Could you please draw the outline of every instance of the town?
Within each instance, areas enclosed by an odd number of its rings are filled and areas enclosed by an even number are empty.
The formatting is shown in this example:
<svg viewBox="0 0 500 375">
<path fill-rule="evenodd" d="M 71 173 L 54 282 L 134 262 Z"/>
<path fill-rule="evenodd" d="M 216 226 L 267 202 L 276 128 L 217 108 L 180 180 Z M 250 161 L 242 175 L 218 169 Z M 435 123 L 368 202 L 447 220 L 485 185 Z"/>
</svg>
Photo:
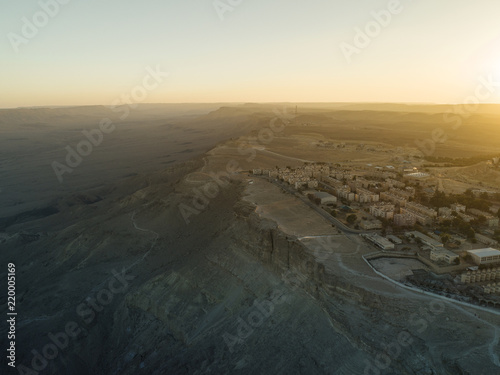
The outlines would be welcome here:
<svg viewBox="0 0 500 375">
<path fill-rule="evenodd" d="M 267 179 L 291 193 L 305 197 L 313 203 L 322 215 L 328 214 L 333 225 L 350 234 L 358 234 L 378 250 L 368 259 L 389 258 L 412 258 L 422 262 L 422 272 L 410 272 L 401 282 L 450 297 L 486 306 L 500 307 L 500 252 L 497 248 L 500 241 L 499 221 L 500 217 L 500 196 L 498 192 L 481 189 L 469 189 L 460 194 L 447 194 L 441 190 L 432 174 L 406 162 L 401 166 L 377 166 L 370 164 L 363 166 L 345 166 L 317 162 L 295 167 L 250 170 L 251 175 Z M 492 168 L 498 168 L 499 162 L 497 157 L 488 162 Z"/>
</svg>

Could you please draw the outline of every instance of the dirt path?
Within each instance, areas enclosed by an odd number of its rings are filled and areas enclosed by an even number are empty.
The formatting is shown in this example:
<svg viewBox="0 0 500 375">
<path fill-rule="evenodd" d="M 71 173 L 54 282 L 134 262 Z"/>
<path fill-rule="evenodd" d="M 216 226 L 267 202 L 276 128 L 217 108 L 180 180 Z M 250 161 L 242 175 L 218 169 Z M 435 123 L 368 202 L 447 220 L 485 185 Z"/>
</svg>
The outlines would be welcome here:
<svg viewBox="0 0 500 375">
<path fill-rule="evenodd" d="M 136 211 L 134 211 L 131 216 L 131 220 L 133 225 L 136 230 L 147 233 L 152 233 L 154 237 L 152 241 L 151 245 L 147 252 L 139 259 L 134 262 L 133 264 L 126 268 L 126 271 L 130 270 L 138 264 L 142 262 L 149 254 L 156 244 L 156 243 L 160 236 L 157 232 L 147 229 L 142 228 L 138 226 L 135 220 Z"/>
<path fill-rule="evenodd" d="M 488 352 L 490 357 L 492 361 L 496 366 L 500 368 L 500 361 L 497 347 L 499 343 L 500 337 L 500 328 L 496 325 L 489 322 L 481 318 L 476 314 L 469 311 L 463 308 L 462 306 L 454 305 L 454 307 L 470 317 L 471 317 L 480 322 L 492 328 L 493 330 L 493 339 L 489 344 L 485 344 L 488 346 Z"/>
</svg>

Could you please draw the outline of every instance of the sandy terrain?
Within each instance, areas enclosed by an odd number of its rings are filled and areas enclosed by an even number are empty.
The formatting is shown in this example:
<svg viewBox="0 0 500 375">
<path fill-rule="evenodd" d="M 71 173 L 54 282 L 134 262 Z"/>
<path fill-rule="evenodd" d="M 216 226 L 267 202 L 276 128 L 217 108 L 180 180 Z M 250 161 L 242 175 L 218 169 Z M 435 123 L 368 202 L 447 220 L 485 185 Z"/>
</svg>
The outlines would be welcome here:
<svg viewBox="0 0 500 375">
<path fill-rule="evenodd" d="M 290 194 L 286 194 L 280 189 L 264 180 L 257 178 L 252 178 L 253 183 L 248 186 L 245 191 L 247 195 L 243 198 L 257 205 L 256 213 L 264 218 L 271 219 L 277 223 L 279 229 L 288 234 L 298 237 L 335 234 L 339 232 L 328 222 Z"/>
<path fill-rule="evenodd" d="M 350 159 L 354 162 L 393 160 L 394 153 L 410 154 L 414 135 L 425 133 L 439 122 L 432 113 L 367 113 L 360 111 L 334 113 L 333 108 L 315 109 L 318 113 L 305 113 L 270 142 L 261 145 L 253 137 L 273 120 L 273 106 L 245 106 L 241 109 L 226 108 L 207 114 L 177 113 L 171 118 L 159 107 L 147 108 L 114 133 L 59 188 L 49 164 L 68 145 L 78 141 L 82 127 L 91 126 L 104 112 L 62 113 L 55 128 L 50 125 L 51 117 L 44 112 L 5 116 L 12 127 L 0 135 L 2 172 L 0 263 L 16 262 L 19 317 L 17 323 L 18 363 L 31 367 L 34 349 L 41 354 L 51 342 L 50 333 L 64 332 L 66 324 L 73 322 L 82 330 L 46 366 L 41 373 L 82 375 L 95 374 L 320 374 L 353 375 L 371 373 L 456 375 L 460 373 L 478 375 L 499 373 L 499 316 L 406 290 L 377 275 L 361 256 L 376 250 L 356 234 L 341 234 L 302 202 L 273 185 L 238 173 L 227 173 L 228 162 L 242 170 L 303 162 L 318 157 L 328 161 Z M 351 143 L 369 136 L 373 150 L 317 150 L 319 139 Z M 83 116 L 68 129 L 59 129 L 67 119 Z M 214 191 L 214 173 L 226 179 Z M 46 130 L 27 131 L 44 119 Z M 390 358 L 383 370 L 376 366 L 382 358 Z M 388 134 L 396 134 L 394 144 L 386 144 Z M 402 336 L 408 336 L 412 343 L 399 344 Z M 390 268 L 395 272 L 406 265 L 399 263 Z M 5 336 L 6 325 L 0 326 L 0 335 Z M 22 126 L 21 135 L 11 129 Z M 200 200 L 200 192 L 211 195 Z"/>
</svg>

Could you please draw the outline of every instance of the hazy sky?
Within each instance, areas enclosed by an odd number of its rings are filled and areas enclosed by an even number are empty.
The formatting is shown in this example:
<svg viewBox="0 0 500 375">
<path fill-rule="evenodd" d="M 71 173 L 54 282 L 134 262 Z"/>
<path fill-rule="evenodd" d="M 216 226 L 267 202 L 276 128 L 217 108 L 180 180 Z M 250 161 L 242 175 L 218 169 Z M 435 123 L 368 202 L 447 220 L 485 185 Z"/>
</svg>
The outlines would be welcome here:
<svg viewBox="0 0 500 375">
<path fill-rule="evenodd" d="M 220 16 L 214 6 L 215 0 L 152 0 L 144 1 L 118 0 L 68 0 L 49 16 L 39 3 L 51 3 L 57 0 L 2 1 L 0 16 L 0 83 L 0 107 L 52 105 L 109 104 L 143 83 L 147 66 L 171 73 L 159 86 L 147 92 L 146 102 L 293 102 L 322 101 L 461 102 L 475 91 L 480 82 L 479 77 L 493 75 L 500 83 L 500 0 L 401 0 L 398 13 L 392 15 L 388 24 L 377 29 L 372 12 L 387 10 L 391 1 L 341 0 L 243 0 Z M 341 48 L 343 41 L 355 47 L 356 28 L 365 29 L 368 24 L 371 35 L 369 46 L 360 48 L 347 59 Z M 485 101 L 500 102 L 500 86 Z M 23 18 L 43 26 L 33 32 Z M 218 4 L 237 4 L 238 0 L 220 0 Z"/>
</svg>

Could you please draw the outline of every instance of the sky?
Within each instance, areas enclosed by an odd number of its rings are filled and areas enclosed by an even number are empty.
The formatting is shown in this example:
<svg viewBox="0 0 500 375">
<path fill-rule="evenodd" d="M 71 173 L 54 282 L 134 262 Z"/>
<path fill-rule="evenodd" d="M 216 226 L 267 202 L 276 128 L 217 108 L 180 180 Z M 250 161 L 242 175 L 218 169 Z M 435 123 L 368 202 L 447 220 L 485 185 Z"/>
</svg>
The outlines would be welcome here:
<svg viewBox="0 0 500 375">
<path fill-rule="evenodd" d="M 146 1 L 118 0 L 4 0 L 0 6 L 0 108 L 63 105 L 108 105 L 124 101 L 160 103 L 241 102 L 395 102 L 462 103 L 475 93 L 484 80 L 500 83 L 500 2 L 496 0 L 391 0 L 383 1 L 350 0 L 150 0 Z M 481 102 L 500 102 L 500 84 L 481 98 Z M 151 70 L 162 71 L 160 80 L 151 81 Z"/>
</svg>

